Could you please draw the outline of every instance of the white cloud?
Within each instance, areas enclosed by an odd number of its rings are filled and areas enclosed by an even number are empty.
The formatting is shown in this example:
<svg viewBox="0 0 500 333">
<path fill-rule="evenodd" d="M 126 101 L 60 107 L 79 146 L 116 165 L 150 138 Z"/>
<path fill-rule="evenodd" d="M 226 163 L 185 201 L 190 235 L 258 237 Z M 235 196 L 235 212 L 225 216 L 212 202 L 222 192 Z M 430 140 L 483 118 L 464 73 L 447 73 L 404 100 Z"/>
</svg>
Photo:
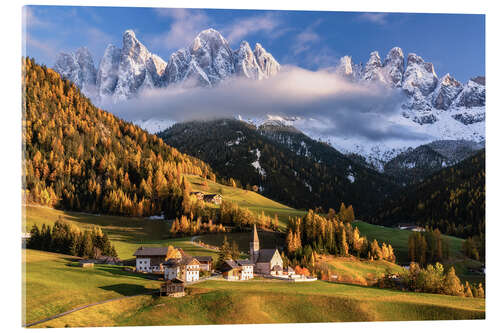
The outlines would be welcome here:
<svg viewBox="0 0 500 333">
<path fill-rule="evenodd" d="M 364 13 L 358 16 L 358 20 L 374 23 L 374 24 L 385 25 L 387 22 L 388 13 Z"/>
<path fill-rule="evenodd" d="M 185 47 L 190 44 L 197 34 L 208 27 L 210 23 L 208 16 L 200 10 L 176 9 L 155 9 L 155 11 L 159 16 L 171 19 L 172 21 L 168 30 L 160 34 L 147 38 L 152 47 L 163 50 L 171 50 Z"/>
<path fill-rule="evenodd" d="M 194 88 L 172 87 L 144 92 L 139 98 L 116 104 L 104 103 L 103 107 L 108 109 L 120 117 L 132 121 L 151 120 L 175 122 L 191 120 L 241 116 L 247 119 L 264 118 L 268 115 L 298 117 L 302 119 L 314 119 L 318 125 L 315 132 L 327 135 L 357 137 L 373 140 L 385 140 L 390 137 L 402 140 L 411 140 L 422 138 L 422 134 L 413 131 L 391 121 L 392 117 L 400 111 L 401 96 L 395 91 L 372 83 L 360 84 L 352 83 L 333 73 L 325 71 L 312 71 L 286 66 L 278 75 L 267 80 L 257 81 L 245 79 L 233 79 L 213 88 Z"/>
<path fill-rule="evenodd" d="M 25 24 L 31 28 L 47 28 L 51 26 L 51 22 L 44 20 L 40 17 L 36 13 L 34 9 L 28 6 L 24 6 L 23 9 L 22 14 L 23 24 Z"/>
<path fill-rule="evenodd" d="M 267 14 L 263 15 L 259 15 L 237 20 L 229 25 L 222 28 L 222 32 L 226 39 L 231 43 L 237 43 L 249 35 L 256 33 L 266 33 L 271 37 L 276 37 L 283 32 L 277 28 L 281 25 L 281 22 L 277 16 L 272 14 Z"/>
</svg>

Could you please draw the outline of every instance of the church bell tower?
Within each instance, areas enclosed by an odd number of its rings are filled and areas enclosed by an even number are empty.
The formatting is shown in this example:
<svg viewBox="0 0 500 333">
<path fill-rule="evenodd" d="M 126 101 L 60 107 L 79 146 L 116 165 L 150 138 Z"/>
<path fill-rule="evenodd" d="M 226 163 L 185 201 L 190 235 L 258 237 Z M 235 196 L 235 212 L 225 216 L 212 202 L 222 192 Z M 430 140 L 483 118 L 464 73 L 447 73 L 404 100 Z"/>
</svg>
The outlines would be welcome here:
<svg viewBox="0 0 500 333">
<path fill-rule="evenodd" d="M 257 260 L 259 256 L 259 253 L 260 247 L 258 235 L 255 223 L 254 225 L 253 232 L 252 240 L 251 238 L 250 245 L 250 261 L 254 264 Z"/>
</svg>

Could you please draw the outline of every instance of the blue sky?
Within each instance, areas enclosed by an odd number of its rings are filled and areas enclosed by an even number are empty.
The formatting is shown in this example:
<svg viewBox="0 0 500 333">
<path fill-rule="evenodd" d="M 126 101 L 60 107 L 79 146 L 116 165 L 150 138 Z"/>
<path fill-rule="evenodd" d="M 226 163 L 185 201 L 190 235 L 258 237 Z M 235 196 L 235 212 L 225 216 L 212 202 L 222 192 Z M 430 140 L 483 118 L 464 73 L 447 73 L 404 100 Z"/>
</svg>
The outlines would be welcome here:
<svg viewBox="0 0 500 333">
<path fill-rule="evenodd" d="M 53 65 L 59 51 L 72 51 L 81 46 L 87 46 L 93 55 L 97 66 L 107 44 L 112 43 L 120 47 L 122 32 L 127 29 L 133 29 L 140 40 L 152 51 L 167 61 L 172 52 L 182 47 L 188 46 L 197 33 L 204 29 L 211 27 L 220 31 L 235 49 L 243 39 L 253 45 L 259 41 L 281 64 L 291 64 L 313 70 L 335 65 L 342 55 L 351 55 L 355 63 L 366 62 L 371 51 L 378 50 L 383 59 L 392 46 L 400 46 L 406 55 L 411 51 L 434 63 L 438 76 L 449 73 L 462 82 L 476 75 L 485 75 L 485 20 L 483 15 L 379 13 L 230 10 L 198 10 L 139 8 L 28 6 L 24 8 L 24 19 L 26 30 L 26 49 L 25 54 L 49 66 Z"/>
</svg>

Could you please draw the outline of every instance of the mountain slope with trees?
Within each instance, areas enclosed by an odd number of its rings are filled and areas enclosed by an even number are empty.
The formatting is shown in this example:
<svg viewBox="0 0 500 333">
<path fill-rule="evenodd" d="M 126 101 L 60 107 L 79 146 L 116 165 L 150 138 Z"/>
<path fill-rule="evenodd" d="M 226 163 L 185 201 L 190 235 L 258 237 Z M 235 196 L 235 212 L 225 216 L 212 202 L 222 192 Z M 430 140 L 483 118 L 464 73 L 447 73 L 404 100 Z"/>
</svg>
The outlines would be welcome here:
<svg viewBox="0 0 500 333">
<path fill-rule="evenodd" d="M 184 194 L 189 190 L 181 174 L 192 174 L 210 178 L 216 177 L 208 165 L 167 145 L 159 138 L 94 106 L 72 82 L 62 79 L 55 71 L 36 64 L 34 60 L 28 58 L 23 61 L 23 90 L 24 100 L 23 131 L 23 149 L 25 156 L 23 163 L 23 187 L 26 203 L 33 203 L 70 210 L 131 216 L 148 216 L 152 215 L 179 216 Z"/>
<path fill-rule="evenodd" d="M 314 141 L 301 133 L 295 133 L 291 145 L 286 145 L 275 138 L 270 137 L 269 128 L 261 130 L 254 125 L 234 119 L 218 119 L 213 120 L 178 123 L 158 134 L 165 142 L 183 152 L 194 156 L 210 164 L 219 177 L 224 178 L 228 184 L 254 190 L 272 199 L 297 208 L 315 208 L 322 207 L 324 211 L 331 207 L 339 207 L 342 202 L 353 205 L 359 217 L 369 212 L 372 203 L 379 201 L 398 188 L 390 179 L 373 170 L 357 164 L 326 144 Z M 301 141 L 303 149 L 299 150 Z"/>
<path fill-rule="evenodd" d="M 416 223 L 421 226 L 427 226 L 433 229 L 437 228 L 443 233 L 464 238 L 473 236 L 481 238 L 484 245 L 485 221 L 485 149 L 451 167 L 441 170 L 417 184 L 408 187 L 388 199 L 373 215 L 371 222 L 376 224 L 389 225 L 396 225 L 400 223 Z"/>
</svg>

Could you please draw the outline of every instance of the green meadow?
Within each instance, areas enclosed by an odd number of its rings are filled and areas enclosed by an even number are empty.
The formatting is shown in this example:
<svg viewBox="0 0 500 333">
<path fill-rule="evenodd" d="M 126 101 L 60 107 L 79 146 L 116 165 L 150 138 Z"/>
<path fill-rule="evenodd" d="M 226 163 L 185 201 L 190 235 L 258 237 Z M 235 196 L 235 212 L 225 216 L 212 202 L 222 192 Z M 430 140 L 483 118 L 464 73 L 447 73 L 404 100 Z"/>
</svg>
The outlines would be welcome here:
<svg viewBox="0 0 500 333">
<path fill-rule="evenodd" d="M 43 223 L 52 226 L 58 218 L 66 222 L 76 225 L 82 230 L 91 229 L 95 226 L 99 226 L 103 231 L 107 233 L 117 251 L 119 258 L 124 259 L 131 259 L 136 249 L 141 246 L 159 246 L 157 247 L 172 245 L 176 247 L 180 247 L 188 253 L 192 255 L 210 255 L 215 256 L 216 252 L 193 245 L 189 238 L 184 238 L 168 239 L 167 234 L 172 223 L 161 220 L 155 220 L 144 218 L 121 217 L 117 216 L 101 215 L 62 211 L 45 207 L 33 206 L 24 206 L 25 230 L 29 231 L 35 223 L 40 227 Z"/>
<path fill-rule="evenodd" d="M 25 311 L 25 319 L 27 323 L 34 322 L 83 305 L 124 296 L 128 296 L 155 290 L 159 287 L 159 281 L 150 280 L 143 276 L 123 270 L 122 266 L 96 265 L 92 268 L 82 268 L 77 265 L 78 258 L 65 255 L 34 250 L 23 250 L 23 282 L 26 302 Z"/>
<path fill-rule="evenodd" d="M 85 309 L 39 325 L 36 327 L 121 326 L 171 325 L 224 324 L 333 322 L 344 321 L 439 320 L 470 319 L 483 319 L 485 315 L 484 299 L 468 299 L 460 297 L 403 292 L 351 285 L 319 281 L 306 283 L 294 283 L 262 280 L 241 282 L 215 281 L 207 281 L 190 286 L 186 297 L 176 298 L 144 296 L 112 302 Z"/>
<path fill-rule="evenodd" d="M 243 208 L 247 208 L 254 213 L 258 214 L 264 211 L 265 214 L 272 217 L 276 214 L 279 220 L 279 225 L 281 229 L 285 229 L 288 224 L 289 217 L 301 217 L 305 215 L 305 211 L 295 209 L 282 204 L 265 197 L 255 192 L 243 189 L 222 185 L 200 177 L 192 175 L 187 175 L 187 178 L 191 184 L 194 191 L 200 191 L 205 193 L 220 194 L 223 196 L 223 200 L 231 201 Z M 207 186 L 202 185 L 205 180 L 207 185 Z"/>
</svg>

